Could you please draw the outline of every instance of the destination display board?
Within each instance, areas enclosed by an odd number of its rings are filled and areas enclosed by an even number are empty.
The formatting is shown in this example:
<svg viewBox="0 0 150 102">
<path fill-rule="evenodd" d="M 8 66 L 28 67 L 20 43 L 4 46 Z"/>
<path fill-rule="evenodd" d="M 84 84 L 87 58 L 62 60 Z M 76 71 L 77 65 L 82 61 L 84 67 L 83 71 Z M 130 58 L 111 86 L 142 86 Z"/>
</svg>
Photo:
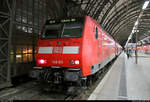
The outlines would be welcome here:
<svg viewBox="0 0 150 102">
<path fill-rule="evenodd" d="M 84 22 L 84 17 L 79 17 L 77 18 L 70 18 L 56 19 L 51 19 L 46 21 L 46 25 L 54 24 L 63 23 L 77 22 Z"/>
</svg>

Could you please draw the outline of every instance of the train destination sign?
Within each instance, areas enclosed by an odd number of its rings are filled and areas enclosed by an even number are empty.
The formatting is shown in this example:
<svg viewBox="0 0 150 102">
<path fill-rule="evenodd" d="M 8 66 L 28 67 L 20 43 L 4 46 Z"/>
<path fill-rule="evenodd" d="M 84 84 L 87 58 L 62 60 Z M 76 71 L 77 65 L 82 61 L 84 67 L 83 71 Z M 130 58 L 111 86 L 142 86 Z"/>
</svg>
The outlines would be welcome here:
<svg viewBox="0 0 150 102">
<path fill-rule="evenodd" d="M 65 19 L 55 19 L 47 20 L 46 24 L 52 24 L 63 23 L 76 22 L 83 22 L 83 18 L 67 18 Z"/>
<path fill-rule="evenodd" d="M 52 24 L 59 22 L 64 23 L 71 22 L 75 22 L 77 20 L 75 19 L 64 19 L 60 20 L 50 20 L 49 23 Z"/>
</svg>

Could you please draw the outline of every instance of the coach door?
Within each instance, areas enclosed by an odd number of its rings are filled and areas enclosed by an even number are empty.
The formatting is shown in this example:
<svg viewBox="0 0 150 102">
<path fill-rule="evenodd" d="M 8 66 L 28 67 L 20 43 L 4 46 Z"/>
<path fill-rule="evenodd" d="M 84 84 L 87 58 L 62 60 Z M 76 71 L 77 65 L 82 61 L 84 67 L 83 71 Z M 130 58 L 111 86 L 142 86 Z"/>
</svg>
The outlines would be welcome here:
<svg viewBox="0 0 150 102">
<path fill-rule="evenodd" d="M 98 37 L 99 35 L 98 40 L 98 47 L 99 51 L 98 49 L 98 55 L 101 60 L 102 60 L 102 34 L 101 29 L 98 29 Z"/>
<path fill-rule="evenodd" d="M 98 47 L 97 45 L 98 49 L 97 47 L 98 51 L 97 56 L 98 60 L 101 59 L 102 54 L 101 56 L 102 49 L 101 48 L 102 44 L 101 37 L 101 32 L 99 28 L 97 27 L 95 27 L 95 38 L 98 42 Z"/>
</svg>

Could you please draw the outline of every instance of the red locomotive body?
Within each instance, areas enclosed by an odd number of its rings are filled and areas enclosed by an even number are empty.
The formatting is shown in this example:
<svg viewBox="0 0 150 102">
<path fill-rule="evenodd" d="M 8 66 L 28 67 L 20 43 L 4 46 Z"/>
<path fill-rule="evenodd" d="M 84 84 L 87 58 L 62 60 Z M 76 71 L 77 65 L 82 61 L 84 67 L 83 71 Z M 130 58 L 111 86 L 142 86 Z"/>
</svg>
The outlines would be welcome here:
<svg viewBox="0 0 150 102">
<path fill-rule="evenodd" d="M 88 16 L 84 16 L 86 17 L 74 18 L 61 19 L 53 20 L 48 20 L 44 26 L 41 34 L 39 38 L 36 50 L 36 61 L 37 65 L 40 70 L 44 70 L 46 69 L 50 72 L 45 72 L 51 74 L 45 75 L 42 76 L 50 77 L 55 76 L 52 78 L 47 78 L 49 81 L 53 79 L 53 82 L 55 78 L 61 82 L 59 82 L 60 84 L 63 80 L 68 81 L 77 82 L 78 80 L 85 79 L 86 77 L 94 74 L 102 68 L 109 62 L 117 55 L 121 53 L 121 51 L 122 47 L 117 43 L 113 40 L 113 38 L 106 33 L 95 20 Z M 51 71 L 54 70 L 56 71 Z"/>
</svg>

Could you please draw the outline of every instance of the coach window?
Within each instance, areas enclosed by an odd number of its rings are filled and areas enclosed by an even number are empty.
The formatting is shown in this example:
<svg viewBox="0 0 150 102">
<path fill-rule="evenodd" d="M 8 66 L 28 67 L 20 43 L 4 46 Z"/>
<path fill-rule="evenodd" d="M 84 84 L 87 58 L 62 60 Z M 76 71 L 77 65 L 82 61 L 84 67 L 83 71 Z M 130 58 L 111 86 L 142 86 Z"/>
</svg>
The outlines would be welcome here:
<svg viewBox="0 0 150 102">
<path fill-rule="evenodd" d="M 95 27 L 95 38 L 98 39 L 98 29 L 99 28 Z"/>
</svg>

